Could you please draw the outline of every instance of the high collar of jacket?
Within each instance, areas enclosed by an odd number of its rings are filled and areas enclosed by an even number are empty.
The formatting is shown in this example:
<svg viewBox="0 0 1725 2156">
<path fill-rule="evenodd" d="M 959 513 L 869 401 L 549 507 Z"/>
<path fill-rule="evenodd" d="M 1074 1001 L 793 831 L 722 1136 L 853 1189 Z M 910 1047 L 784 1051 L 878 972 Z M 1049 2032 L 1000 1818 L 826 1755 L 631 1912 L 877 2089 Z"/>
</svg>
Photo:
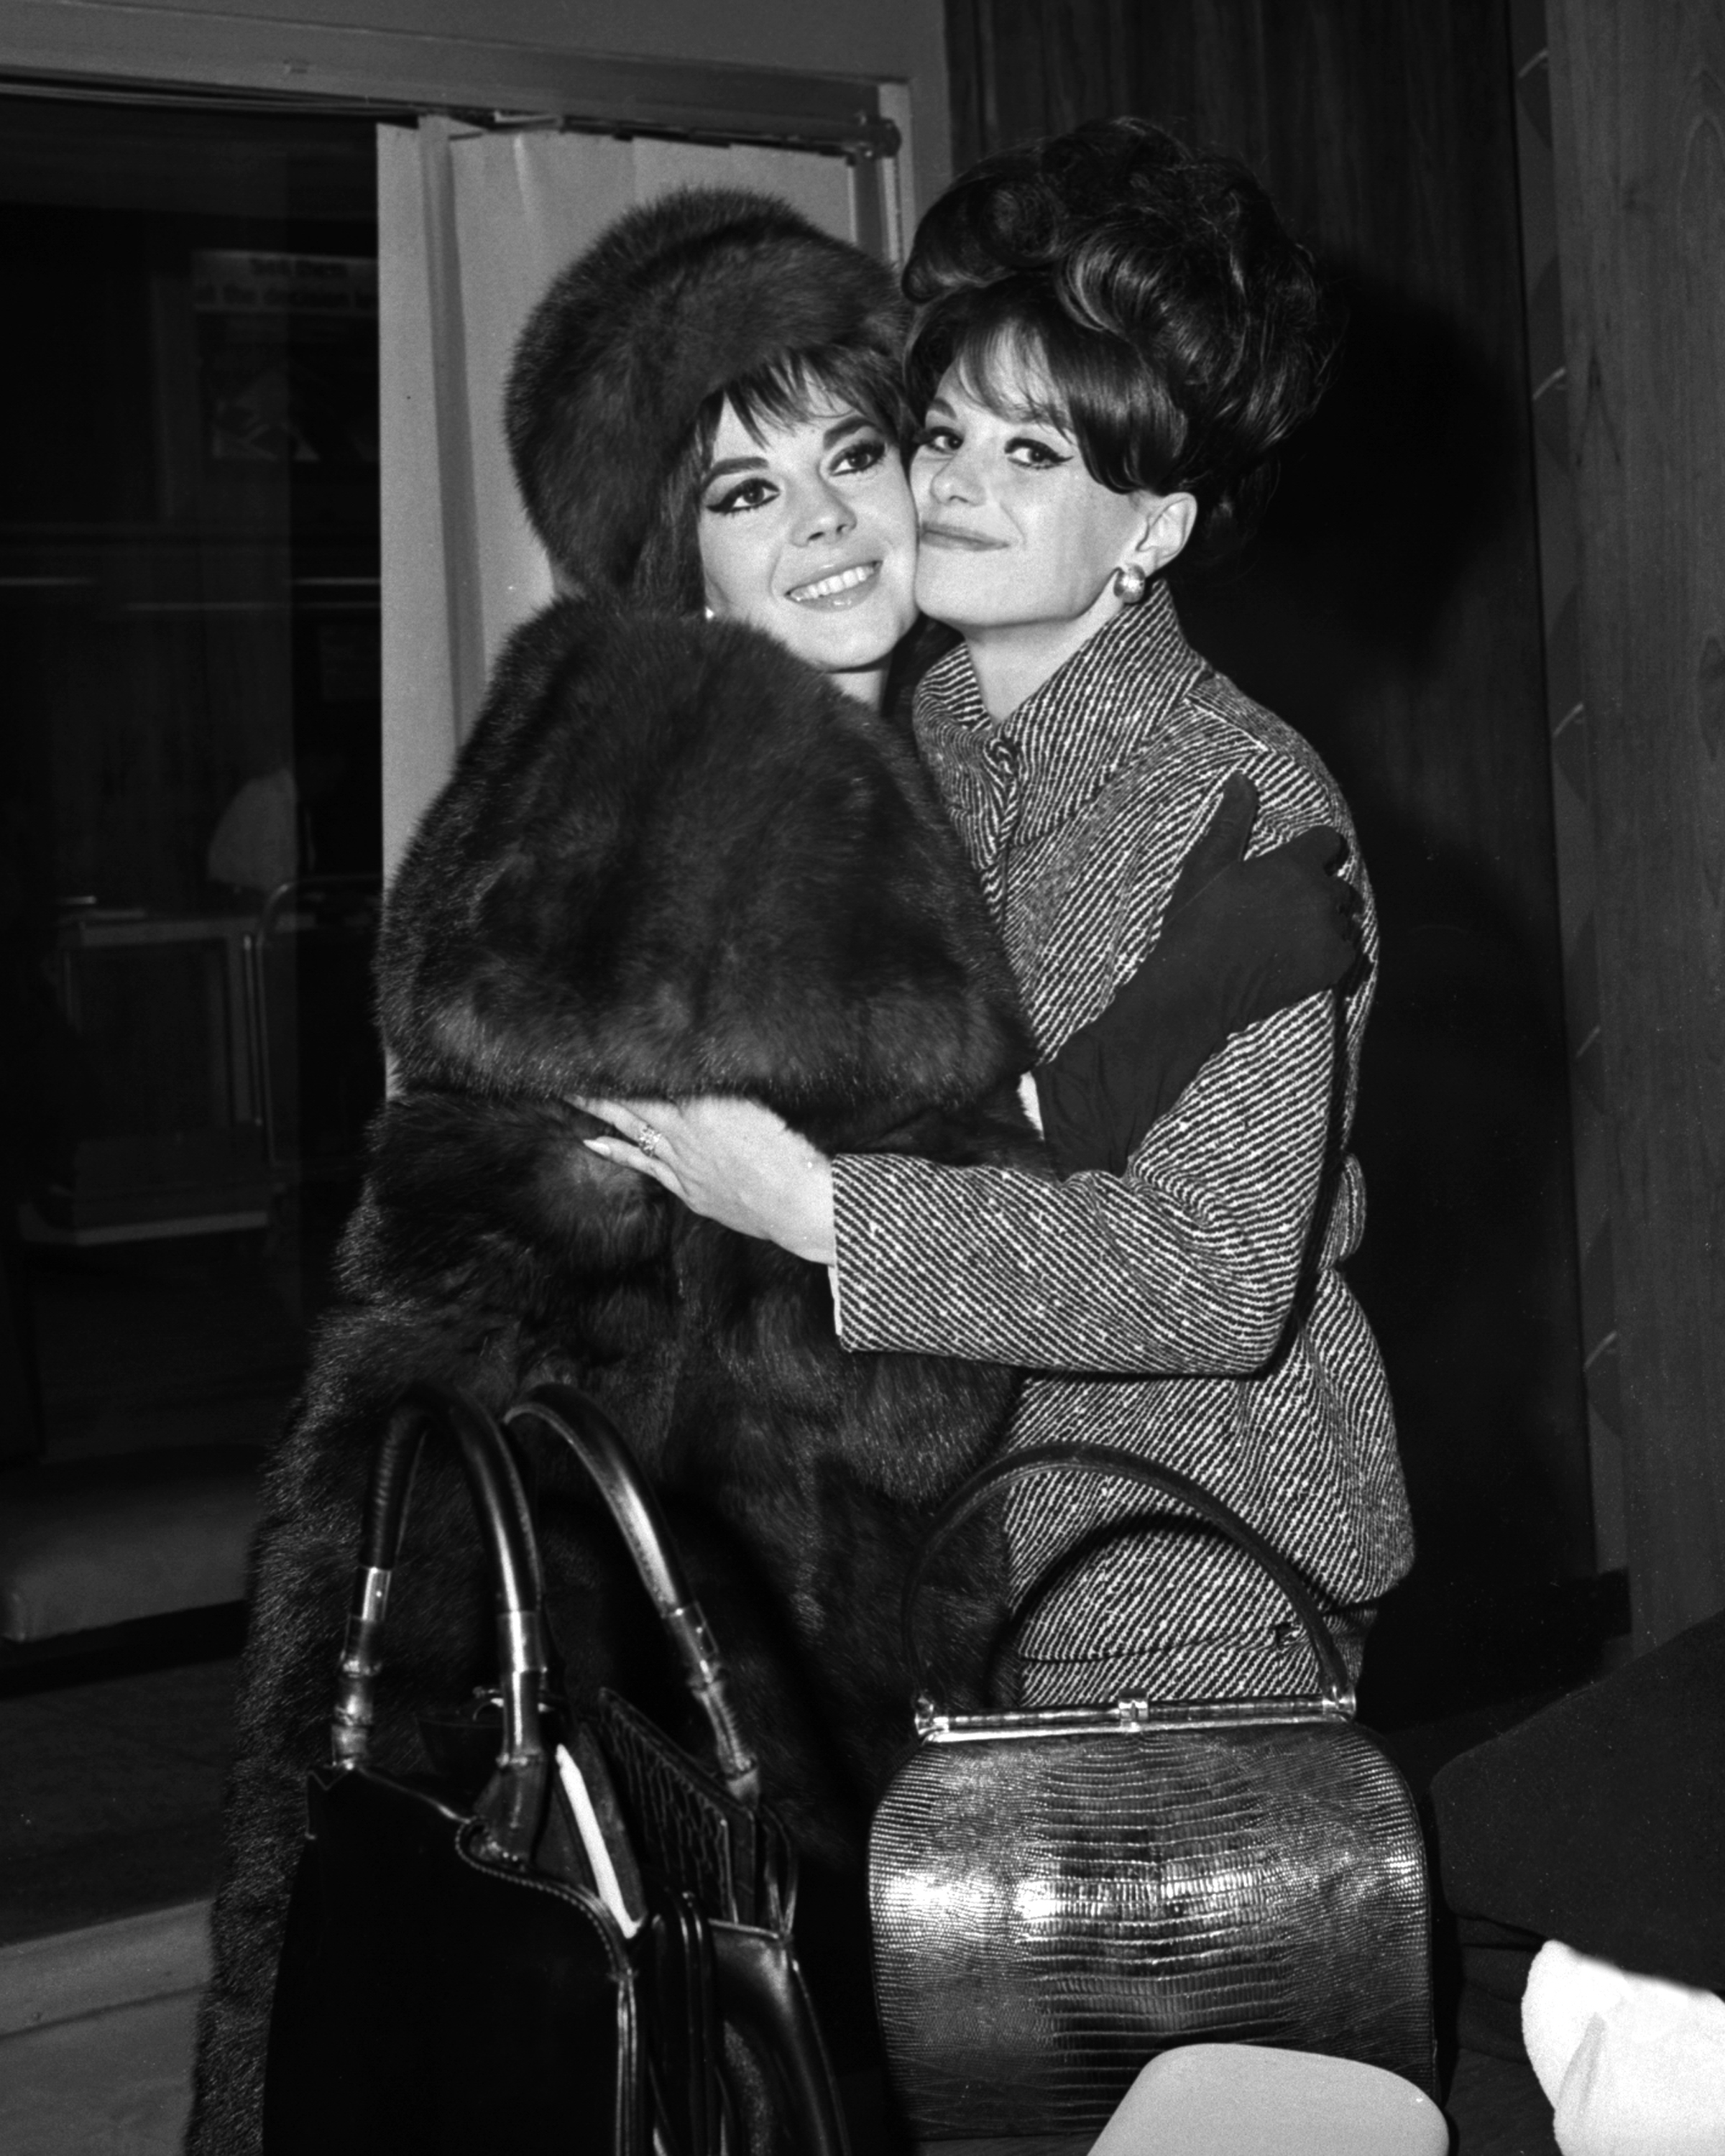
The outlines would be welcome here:
<svg viewBox="0 0 1725 2156">
<path fill-rule="evenodd" d="M 962 645 L 932 669 L 918 688 L 915 724 L 924 758 L 949 798 L 975 788 L 1016 793 L 1014 831 L 1020 841 L 1043 835 L 1084 808 L 1155 735 L 1186 691 L 1208 669 L 1185 639 L 1164 583 L 1158 579 L 1139 605 L 1122 608 L 1013 712 L 999 720 L 987 713 L 968 650 Z"/>
</svg>

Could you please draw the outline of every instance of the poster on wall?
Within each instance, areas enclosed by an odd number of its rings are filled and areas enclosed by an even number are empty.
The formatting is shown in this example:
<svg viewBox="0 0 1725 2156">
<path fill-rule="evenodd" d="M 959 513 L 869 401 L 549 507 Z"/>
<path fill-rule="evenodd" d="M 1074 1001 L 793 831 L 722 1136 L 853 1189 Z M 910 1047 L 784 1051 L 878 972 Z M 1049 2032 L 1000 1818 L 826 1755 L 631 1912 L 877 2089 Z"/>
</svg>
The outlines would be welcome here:
<svg viewBox="0 0 1725 2156">
<path fill-rule="evenodd" d="M 192 255 L 193 305 L 197 331 L 202 439 L 205 457 L 215 465 L 285 465 L 352 470 L 377 465 L 377 267 L 375 258 L 205 249 Z"/>
</svg>

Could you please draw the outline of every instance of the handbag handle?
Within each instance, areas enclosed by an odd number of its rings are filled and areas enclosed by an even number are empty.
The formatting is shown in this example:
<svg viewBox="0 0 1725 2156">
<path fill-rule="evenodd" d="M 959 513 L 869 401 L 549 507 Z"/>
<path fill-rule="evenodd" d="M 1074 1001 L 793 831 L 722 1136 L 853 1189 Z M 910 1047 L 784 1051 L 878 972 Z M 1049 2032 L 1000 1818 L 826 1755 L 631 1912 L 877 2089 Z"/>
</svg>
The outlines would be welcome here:
<svg viewBox="0 0 1725 2156">
<path fill-rule="evenodd" d="M 524 1862 L 530 1854 L 542 1814 L 550 1767 L 541 1726 L 539 1695 L 547 1665 L 542 1617 L 542 1577 L 528 1502 L 513 1455 L 494 1419 L 472 1397 L 445 1385 L 420 1380 L 397 1394 L 378 1446 L 367 1496 L 358 1572 L 346 1630 L 331 1738 L 333 1763 L 339 1768 L 359 1767 L 367 1757 L 382 1656 L 382 1631 L 417 1465 L 427 1432 L 435 1431 L 456 1447 L 490 1560 L 495 1605 L 503 1731 L 496 1775 L 476 1808 L 485 1820 L 495 1853 Z"/>
<path fill-rule="evenodd" d="M 528 1420 L 539 1422 L 566 1444 L 588 1474 L 612 1516 L 681 1666 L 683 1680 L 706 1719 L 721 1779 L 733 1797 L 752 1805 L 760 1795 L 759 1769 L 736 1711 L 727 1671 L 699 1604 L 691 1592 L 657 1501 L 614 1422 L 589 1398 L 566 1384 L 547 1383 L 536 1388 L 506 1411 L 504 1420 L 511 1428 Z"/>
<path fill-rule="evenodd" d="M 1050 1444 L 1013 1454 L 980 1471 L 959 1488 L 937 1514 L 920 1548 L 905 1588 L 901 1614 L 906 1660 L 922 1688 L 923 1666 L 916 1639 L 917 1605 L 934 1558 L 956 1531 L 999 1492 L 1056 1469 L 1076 1471 L 1087 1477 L 1107 1476 L 1151 1489 L 1190 1508 L 1259 1566 L 1281 1590 L 1304 1631 L 1319 1669 L 1322 1694 L 1327 1704 L 1351 1719 L 1356 1707 L 1353 1683 L 1341 1653 L 1304 1581 L 1289 1562 L 1230 1507 L 1189 1476 L 1116 1447 L 1090 1444 Z"/>
</svg>

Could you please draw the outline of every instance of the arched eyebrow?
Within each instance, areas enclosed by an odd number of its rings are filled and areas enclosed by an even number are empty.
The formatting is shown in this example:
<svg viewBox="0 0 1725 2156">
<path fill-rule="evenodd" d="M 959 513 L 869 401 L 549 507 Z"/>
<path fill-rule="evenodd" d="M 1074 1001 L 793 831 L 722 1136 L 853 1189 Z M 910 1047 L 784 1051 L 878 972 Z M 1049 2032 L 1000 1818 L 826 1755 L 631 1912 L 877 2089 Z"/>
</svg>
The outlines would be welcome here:
<svg viewBox="0 0 1725 2156">
<path fill-rule="evenodd" d="M 841 417 L 824 430 L 822 436 L 822 453 L 827 452 L 859 431 L 879 431 L 875 422 L 861 413 L 850 413 Z M 745 471 L 757 471 L 768 469 L 768 460 L 763 454 L 729 457 L 707 465 L 700 485 L 704 487 L 719 478 Z"/>
<path fill-rule="evenodd" d="M 767 459 L 761 454 L 728 458 L 711 464 L 705 470 L 701 482 L 703 488 L 715 479 L 738 472 L 751 470 L 764 470 L 767 467 Z"/>
</svg>

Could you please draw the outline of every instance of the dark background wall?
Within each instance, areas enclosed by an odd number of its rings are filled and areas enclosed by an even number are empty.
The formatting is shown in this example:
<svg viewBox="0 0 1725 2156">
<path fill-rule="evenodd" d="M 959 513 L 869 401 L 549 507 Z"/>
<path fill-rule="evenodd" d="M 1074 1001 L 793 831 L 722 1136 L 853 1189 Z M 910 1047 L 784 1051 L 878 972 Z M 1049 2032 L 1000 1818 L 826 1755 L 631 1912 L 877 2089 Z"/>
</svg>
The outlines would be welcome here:
<svg viewBox="0 0 1725 2156">
<path fill-rule="evenodd" d="M 1245 158 L 1320 258 L 1351 318 L 1343 362 L 1323 409 L 1290 458 L 1263 537 L 1246 567 L 1179 594 L 1188 631 L 1209 657 L 1313 740 L 1348 793 L 1383 911 L 1384 957 L 1357 1135 L 1372 1205 L 1366 1245 L 1349 1271 L 1381 1337 L 1390 1374 L 1420 1546 L 1415 1575 L 1387 1609 L 1368 1671 L 1384 1716 L 1486 1697 L 1556 1673 L 1585 1610 L 1594 1558 L 1584 1402 L 1509 41 L 1503 0 L 947 0 L 956 162 L 1101 114 L 1132 110 Z"/>
<path fill-rule="evenodd" d="M 1638 1645 L 1656 1641 L 1725 1605 L 1725 3 L 1713 0 L 1547 0 L 1559 249 L 1562 256 L 1571 448 L 1578 498 L 1579 565 L 1606 1077 L 1617 1131 L 1613 1219 L 1629 1556 Z"/>
</svg>

